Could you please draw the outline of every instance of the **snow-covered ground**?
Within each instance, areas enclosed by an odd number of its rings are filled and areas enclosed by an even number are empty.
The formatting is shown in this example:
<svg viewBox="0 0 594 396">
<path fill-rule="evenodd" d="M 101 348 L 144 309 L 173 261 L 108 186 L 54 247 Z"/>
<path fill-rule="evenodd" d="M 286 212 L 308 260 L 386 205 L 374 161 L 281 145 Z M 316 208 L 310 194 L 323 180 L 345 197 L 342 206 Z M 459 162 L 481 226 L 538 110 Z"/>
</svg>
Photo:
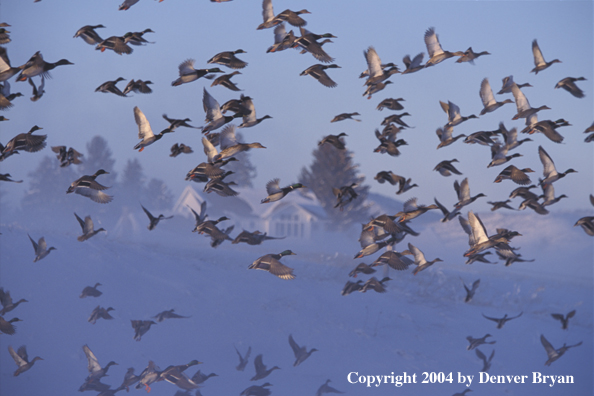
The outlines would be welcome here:
<svg viewBox="0 0 594 396">
<path fill-rule="evenodd" d="M 471 395 L 593 395 L 593 239 L 572 224 L 586 213 L 552 214 L 548 216 L 505 214 L 480 214 L 489 232 L 500 226 L 520 231 L 525 236 L 514 238 L 512 246 L 521 246 L 522 257 L 536 261 L 508 266 L 476 263 L 467 267 L 462 256 L 468 243 L 457 221 L 447 223 L 431 222 L 421 229 L 419 238 L 409 237 L 395 248 L 403 251 L 411 241 L 431 259 L 438 256 L 444 260 L 414 277 L 411 272 L 389 271 L 388 293 L 340 294 L 351 270 L 360 262 L 370 263 L 378 254 L 358 261 L 352 258 L 359 249 L 356 234 L 328 234 L 309 241 L 286 240 L 268 241 L 259 246 L 232 245 L 228 242 L 213 250 L 205 237 L 190 233 L 192 221 L 163 222 L 152 232 L 142 228 L 139 234 L 117 239 L 105 232 L 83 243 L 76 241 L 77 224 L 68 232 L 29 228 L 5 224 L 0 227 L 0 285 L 16 299 L 28 299 L 5 318 L 20 317 L 16 335 L 0 335 L 0 395 L 75 395 L 89 372 L 82 346 L 88 344 L 103 366 L 111 360 L 118 363 L 102 381 L 118 388 L 128 367 L 134 367 L 138 375 L 152 359 L 161 369 L 196 359 L 205 363 L 187 370 L 190 377 L 199 368 L 202 372 L 219 374 L 203 384 L 201 395 L 237 395 L 250 385 L 271 382 L 272 395 L 314 395 L 327 378 L 335 388 L 352 395 L 451 395 L 467 388 L 458 382 L 458 374 L 474 376 Z M 478 347 L 488 356 L 495 350 L 490 375 L 527 375 L 526 384 L 478 384 L 482 363 L 473 351 L 468 351 L 466 336 L 481 337 L 489 332 L 497 343 Z M 282 258 L 283 263 L 295 269 L 296 280 L 285 281 L 263 271 L 246 270 L 257 257 L 290 249 L 298 255 Z M 363 375 L 416 374 L 417 384 L 371 386 L 348 383 L 351 371 Z M 153 326 L 140 342 L 134 341 L 130 319 L 149 319 L 161 311 L 173 308 L 188 319 L 170 319 Z M 16 368 L 6 348 L 26 345 L 30 357 L 42 356 L 32 369 L 16 378 L 12 374 Z M 556 347 L 584 342 L 545 368 L 547 357 L 540 340 L 541 333 Z M 58 249 L 36 264 L 27 232 L 36 240 L 41 236 Z M 290 333 L 300 345 L 318 349 L 302 364 L 293 368 L 294 356 L 287 340 Z M 250 382 L 254 374 L 253 357 L 262 353 L 265 365 L 281 367 L 264 380 Z M 573 376 L 575 384 L 531 384 L 533 374 Z M 95 306 L 113 307 L 113 320 L 98 320 L 94 326 L 86 321 Z M 453 383 L 422 384 L 423 373 L 453 373 Z M 566 331 L 561 329 L 561 323 L 551 318 L 550 313 L 567 313 L 575 308 L 577 312 Z M 173 395 L 178 389 L 167 382 L 153 383 L 151 395 Z M 234 370 L 239 361 L 233 346 L 243 353 L 252 346 L 250 361 L 244 372 Z M 481 282 L 474 299 L 466 304 L 462 280 L 468 285 L 480 277 Z M 101 282 L 102 297 L 78 299 L 83 288 Z M 523 315 L 497 330 L 496 324 L 482 317 L 516 316 L 522 311 Z M 145 394 L 132 388 L 130 393 Z M 381 279 L 381 268 L 375 275 Z"/>
</svg>

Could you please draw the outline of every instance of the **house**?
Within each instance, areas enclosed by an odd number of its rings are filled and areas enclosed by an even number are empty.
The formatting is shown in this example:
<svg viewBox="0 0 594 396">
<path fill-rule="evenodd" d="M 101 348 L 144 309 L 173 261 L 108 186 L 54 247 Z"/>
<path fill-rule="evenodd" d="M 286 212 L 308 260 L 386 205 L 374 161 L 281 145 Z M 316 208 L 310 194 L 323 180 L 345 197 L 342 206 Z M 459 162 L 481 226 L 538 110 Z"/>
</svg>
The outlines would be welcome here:
<svg viewBox="0 0 594 396">
<path fill-rule="evenodd" d="M 188 185 L 183 191 L 174 206 L 173 212 L 182 216 L 194 218 L 190 207 L 199 212 L 201 203 L 207 201 L 207 212 L 210 219 L 226 216 L 234 223 L 236 231 L 246 230 L 252 232 L 258 230 L 271 236 L 292 238 L 307 239 L 311 238 L 313 232 L 320 228 L 326 217 L 324 211 L 316 201 L 296 193 L 291 194 L 279 201 L 268 204 L 261 204 L 262 192 L 247 188 L 237 188 L 239 195 L 235 197 L 221 197 L 217 195 L 197 192 L 192 185 Z"/>
</svg>

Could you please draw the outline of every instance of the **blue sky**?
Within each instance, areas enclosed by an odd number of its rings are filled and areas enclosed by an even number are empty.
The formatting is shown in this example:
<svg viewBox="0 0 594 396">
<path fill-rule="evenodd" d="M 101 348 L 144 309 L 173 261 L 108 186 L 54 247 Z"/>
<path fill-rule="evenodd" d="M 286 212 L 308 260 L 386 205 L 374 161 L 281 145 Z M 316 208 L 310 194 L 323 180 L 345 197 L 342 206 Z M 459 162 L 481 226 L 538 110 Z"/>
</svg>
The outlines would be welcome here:
<svg viewBox="0 0 594 396">
<path fill-rule="evenodd" d="M 148 176 L 164 179 L 176 195 L 186 186 L 185 173 L 203 160 L 200 131 L 180 129 L 139 154 L 131 149 L 138 141 L 132 110 L 136 105 L 145 113 L 155 132 L 167 127 L 161 116 L 164 112 L 174 118 L 191 118 L 194 125 L 203 125 L 202 90 L 204 86 L 221 104 L 239 94 L 202 80 L 173 88 L 170 83 L 178 77 L 178 64 L 191 57 L 199 68 L 207 67 L 206 61 L 218 52 L 240 48 L 248 52 L 239 56 L 249 64 L 234 80 L 254 101 L 258 117 L 268 114 L 274 118 L 243 132 L 246 142 L 258 141 L 269 149 L 253 151 L 251 157 L 259 173 L 254 185 L 263 191 L 267 181 L 279 176 L 282 184 L 295 182 L 302 167 L 310 164 L 318 141 L 326 134 L 347 133 L 346 143 L 373 191 L 393 197 L 395 188 L 373 182 L 373 176 L 382 169 L 412 178 L 420 186 L 401 197 L 417 196 L 425 204 L 437 196 L 447 207 L 456 201 L 452 177 L 444 178 L 431 170 L 441 160 L 458 158 L 460 169 L 469 180 L 472 195 L 483 191 L 489 198 L 475 203 L 476 210 L 487 209 L 486 200 L 504 200 L 515 185 L 509 181 L 498 185 L 491 182 L 504 167 L 485 168 L 490 160 L 488 148 L 458 142 L 438 151 L 435 130 L 448 121 L 438 102 L 450 100 L 460 106 L 463 115 L 478 114 L 483 107 L 478 94 L 481 80 L 488 77 L 494 90 L 500 89 L 502 77 L 512 74 L 517 82 L 530 82 L 533 88 L 523 89 L 532 106 L 548 105 L 552 110 L 540 112 L 539 119 L 567 119 L 573 126 L 560 129 L 566 140 L 560 146 L 540 135 L 518 149 L 524 156 L 511 162 L 520 168 L 533 167 L 533 182 L 542 175 L 536 147 L 543 145 L 561 171 L 571 167 L 579 171 L 556 184 L 557 194 L 565 193 L 571 198 L 557 203 L 559 209 L 589 206 L 587 197 L 594 189 L 592 144 L 585 144 L 583 131 L 592 123 L 593 17 L 592 2 L 392 2 L 290 1 L 274 2 L 276 14 L 285 9 L 309 9 L 307 28 L 316 33 L 331 33 L 338 37 L 324 47 L 341 68 L 329 70 L 338 87 L 330 89 L 299 73 L 317 62 L 310 54 L 300 55 L 295 49 L 269 55 L 265 51 L 273 42 L 273 30 L 255 30 L 262 21 L 260 1 L 236 1 L 220 4 L 203 1 L 142 1 L 127 11 L 117 11 L 119 1 L 87 2 L 10 2 L 2 4 L 2 20 L 10 23 L 12 42 L 6 45 L 12 64 L 22 64 L 38 49 L 50 63 L 65 57 L 76 65 L 56 68 L 46 83 L 46 94 L 39 102 L 29 102 L 30 85 L 11 81 L 13 89 L 24 93 L 4 115 L 11 120 L 2 124 L 0 139 L 3 143 L 37 123 L 48 136 L 48 145 L 69 145 L 84 152 L 86 143 L 98 133 L 107 139 L 116 159 L 116 171 L 121 171 L 128 158 L 138 158 Z M 455 63 L 454 59 L 410 75 L 393 75 L 393 84 L 369 100 L 362 96 L 364 82 L 356 77 L 367 67 L 362 52 L 372 44 L 384 62 L 394 62 L 403 69 L 402 56 L 426 51 L 423 36 L 428 27 L 435 27 L 444 50 L 459 51 L 472 46 L 475 51 L 489 51 L 492 55 L 479 58 L 475 65 Z M 406 122 L 415 127 L 400 134 L 408 142 L 398 159 L 372 152 L 378 143 L 372 133 L 391 112 L 374 110 L 378 103 L 386 97 L 405 97 Z M 120 56 L 110 51 L 102 53 L 72 35 L 86 24 L 102 24 L 107 27 L 96 31 L 103 37 L 152 28 L 145 38 L 156 43 L 134 48 L 134 54 Z M 510 121 L 517 109 L 512 103 L 494 112 L 455 127 L 455 134 L 496 129 L 501 120 L 508 127 L 523 128 L 523 121 Z M 93 92 L 101 83 L 118 77 L 153 80 L 152 95 L 133 94 L 128 98 Z M 14 156 L 0 165 L 0 169 L 24 180 L 43 155 L 53 155 L 48 148 L 39 153 Z M 537 38 L 546 60 L 558 59 L 562 62 L 536 75 L 528 72 L 534 67 L 530 43 Z M 552 87 L 566 76 L 587 78 L 580 85 L 587 95 L 581 100 Z M 169 148 L 176 142 L 193 146 L 195 154 L 169 158 Z M 345 121 L 332 124 L 328 121 L 341 112 L 359 112 L 362 122 Z M 18 200 L 27 187 L 27 183 L 10 187 L 12 200 Z M 497 95 L 498 101 L 512 95 Z M 227 74 L 233 70 L 221 67 Z"/>
</svg>

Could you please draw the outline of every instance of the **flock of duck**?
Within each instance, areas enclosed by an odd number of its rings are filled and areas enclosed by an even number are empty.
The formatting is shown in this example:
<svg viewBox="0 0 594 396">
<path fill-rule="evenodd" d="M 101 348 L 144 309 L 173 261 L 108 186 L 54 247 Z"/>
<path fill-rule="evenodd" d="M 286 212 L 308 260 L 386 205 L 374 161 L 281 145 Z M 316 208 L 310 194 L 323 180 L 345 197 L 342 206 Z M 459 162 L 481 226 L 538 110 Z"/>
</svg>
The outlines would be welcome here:
<svg viewBox="0 0 594 396">
<path fill-rule="evenodd" d="M 403 272 L 413 266 L 415 275 L 442 260 L 438 258 L 427 260 L 422 250 L 409 242 L 406 250 L 399 252 L 394 247 L 408 235 L 419 235 L 411 227 L 411 221 L 430 210 L 438 210 L 443 214 L 442 223 L 458 218 L 462 227 L 469 237 L 469 249 L 463 254 L 468 265 L 477 262 L 494 264 L 485 257 L 493 251 L 508 266 L 515 262 L 526 261 L 509 242 L 521 233 L 499 227 L 494 234 L 488 233 L 478 214 L 470 210 L 465 218 L 460 210 L 486 196 L 482 193 L 471 195 L 469 178 L 460 181 L 453 182 L 458 201 L 450 211 L 435 198 L 434 203 L 424 206 L 415 198 L 407 199 L 402 210 L 394 215 L 381 214 L 363 225 L 360 239 L 361 249 L 353 258 L 358 259 L 383 251 L 371 264 L 360 263 L 349 273 L 350 277 L 374 274 L 379 266 Z M 235 196 L 234 183 L 225 179 L 234 172 L 223 169 L 239 153 L 254 149 L 266 149 L 261 143 L 241 143 L 236 136 L 236 129 L 254 127 L 271 116 L 257 118 L 253 99 L 245 95 L 221 104 L 203 87 L 203 103 L 207 123 L 201 127 L 192 126 L 189 119 L 173 119 L 163 115 L 169 126 L 159 133 L 154 133 L 146 116 L 136 105 L 133 110 L 140 141 L 133 149 L 142 151 L 179 127 L 200 129 L 204 135 L 202 141 L 206 160 L 187 172 L 186 180 L 205 184 L 204 191 L 226 196 Z M 322 46 L 337 37 L 329 33 L 318 35 L 305 30 L 307 10 L 274 13 L 271 0 L 264 0 L 262 4 L 263 22 L 256 29 L 274 28 L 274 44 L 266 52 L 274 53 L 293 48 L 312 55 L 320 62 L 304 70 L 300 75 L 309 75 L 326 87 L 336 87 L 328 71 L 339 67 Z M 539 145 L 538 153 L 542 166 L 542 178 L 536 183 L 528 176 L 535 170 L 509 165 L 499 173 L 494 183 L 510 180 L 519 185 L 505 201 L 489 201 L 493 211 L 501 209 L 514 210 L 531 209 L 541 216 L 549 213 L 549 207 L 567 196 L 555 194 L 554 184 L 576 170 L 559 172 L 543 145 Z M 391 76 L 419 72 L 454 57 L 458 63 L 474 61 L 490 52 L 458 51 L 450 52 L 442 49 L 435 28 L 428 28 L 424 38 L 429 59 L 423 65 L 424 53 L 402 59 L 406 70 L 401 70 L 393 63 L 384 64 L 373 46 L 363 51 L 368 68 L 359 76 L 366 79 L 364 95 L 370 99 L 385 89 Z M 129 369 L 121 385 L 113 389 L 99 381 L 116 362 L 111 361 L 103 367 L 88 346 L 82 347 L 88 360 L 89 375 L 79 390 L 95 390 L 101 395 L 112 395 L 136 383 L 136 388 L 150 390 L 150 384 L 165 380 L 187 391 L 197 389 L 202 382 L 216 374 L 205 375 L 199 371 L 190 377 L 183 371 L 200 363 L 196 360 L 161 370 L 152 360 L 142 373 L 136 377 L 133 368 Z M 450 101 L 440 102 L 448 121 L 437 130 L 438 150 L 464 138 L 465 143 L 490 147 L 491 161 L 486 167 L 501 166 L 523 155 L 519 153 L 508 154 L 532 138 L 519 139 L 516 127 L 509 130 L 501 122 L 498 129 L 454 136 L 454 127 L 479 116 L 473 115 L 462 116 L 458 106 Z M 522 90 L 531 84 L 516 84 L 511 75 L 504 78 L 498 94 L 512 94 L 513 98 L 497 101 L 488 79 L 482 81 L 479 94 L 483 104 L 480 116 L 493 112 L 505 105 L 515 103 L 518 110 L 512 120 L 525 119 L 524 134 L 542 134 L 554 143 L 561 143 L 564 138 L 556 129 L 570 124 L 565 119 L 538 121 L 538 112 L 549 109 L 546 105 L 532 108 Z M 45 91 L 45 80 L 55 67 L 74 64 L 65 58 L 53 63 L 45 61 L 39 50 L 22 66 L 12 67 L 5 47 L 0 47 L 0 109 L 5 110 L 13 106 L 12 101 L 23 94 L 10 92 L 9 79 L 16 75 L 16 81 L 29 81 L 32 87 L 32 101 L 40 100 Z M 220 53 L 205 62 L 236 70 L 226 75 L 220 68 L 195 69 L 195 59 L 187 59 L 178 66 L 179 77 L 170 84 L 175 87 L 202 79 L 213 80 L 211 87 L 219 85 L 233 91 L 240 91 L 231 78 L 249 65 L 236 56 L 246 52 L 239 49 Z M 243 231 L 234 238 L 230 236 L 234 226 L 221 229 L 219 223 L 229 219 L 225 217 L 209 221 L 205 201 L 198 212 L 191 208 L 197 222 L 193 230 L 210 238 L 212 248 L 226 241 L 258 245 L 275 238 L 258 231 Z M 100 51 L 111 50 L 120 55 L 131 55 L 134 46 L 151 44 L 142 35 L 155 32 L 149 29 L 104 39 L 95 31 L 104 25 L 87 25 L 74 34 Z M 375 132 L 380 145 L 373 151 L 395 157 L 400 155 L 400 147 L 408 144 L 397 135 L 410 126 L 401 118 L 410 114 L 406 113 L 388 115 Z M 45 148 L 47 135 L 34 134 L 40 127 L 34 126 L 26 133 L 20 133 L 0 147 L 0 162 L 19 152 L 37 152 Z M 110 172 L 99 168 L 93 175 L 85 175 L 72 182 L 66 192 L 78 194 L 100 204 L 108 204 L 114 199 L 95 178 Z M 294 269 L 280 262 L 286 256 L 296 255 L 290 250 L 260 256 L 247 268 L 263 270 L 285 280 L 295 279 Z M 150 81 L 130 80 L 123 90 L 115 86 L 124 78 L 100 84 L 96 91 L 124 96 L 131 92 L 151 94 Z M 357 183 L 331 187 L 336 199 L 334 210 L 347 210 L 358 201 Z M 297 182 L 281 188 L 280 179 L 268 182 L 262 204 L 279 201 L 290 193 L 307 187 Z M 390 278 L 386 276 L 379 280 L 373 276 L 366 281 L 347 282 L 342 291 L 343 295 L 371 290 L 383 293 Z M 418 186 L 409 178 L 383 169 L 373 179 L 397 187 L 396 194 L 400 195 Z M 131 320 L 135 340 L 139 341 L 151 326 L 171 318 L 186 318 L 170 310 L 159 313 L 151 320 Z M 62 167 L 81 163 L 82 154 L 70 146 L 52 146 Z M 16 376 L 30 369 L 40 357 L 29 359 L 24 345 L 16 351 L 9 345 L 9 351 L 17 365 Z M 105 229 L 94 229 L 92 217 L 74 214 L 83 231 L 78 240 L 82 243 Z M 546 61 L 535 39 L 532 45 L 535 75 L 544 71 L 560 60 Z M 566 77 L 554 87 L 564 89 L 577 99 L 585 95 L 577 84 L 583 77 Z M 294 366 L 301 364 L 316 350 L 300 347 L 289 334 L 289 344 L 295 356 Z M 554 348 L 543 335 L 541 341 L 550 364 L 575 345 Z M 346 150 L 345 133 L 323 136 L 318 146 L 330 145 L 336 150 Z M 35 254 L 34 262 L 46 257 L 56 247 L 49 247 L 43 237 L 36 241 L 29 235 Z M 0 288 L 1 315 L 5 315 L 27 300 L 13 302 L 9 292 Z M 264 379 L 279 367 L 266 368 L 261 354 L 254 359 L 255 371 L 252 381 Z M 441 161 L 434 169 L 444 177 L 463 174 L 453 165 L 458 159 Z M 377 110 L 403 111 L 402 99 L 387 98 L 378 103 Z M 112 307 L 104 308 L 98 305 L 87 320 L 93 324 L 100 319 L 110 319 Z M 270 395 L 269 382 L 243 390 L 242 395 Z M 594 236 L 594 216 L 586 216 L 576 222 L 589 236 Z M 0 316 L 0 332 L 14 335 L 16 318 L 7 320 Z M 172 217 L 156 216 L 141 205 L 149 220 L 148 230 L 154 230 L 161 221 Z M 171 147 L 171 156 L 194 153 L 190 146 L 177 143 Z M 330 122 L 359 121 L 357 112 L 337 114 Z M 483 344 L 495 344 L 486 336 L 480 338 L 468 337 L 470 351 Z M 566 330 L 575 310 L 566 315 L 555 313 L 551 314 Z M 508 321 L 522 316 L 523 312 L 515 316 L 498 318 L 482 315 L 488 320 L 496 322 L 499 330 Z M 84 287 L 81 298 L 102 296 L 96 285 Z M 488 371 L 495 352 L 488 357 L 476 348 L 477 357 L 483 361 L 483 371 Z M 471 301 L 481 282 L 477 279 L 470 288 L 465 285 L 467 303 Z M 0 31 L 0 45 L 9 43 L 8 24 L 2 23 Z M 238 351 L 240 362 L 236 370 L 244 371 L 252 348 L 244 356 Z M 316 393 L 343 393 L 329 386 L 329 379 Z M 594 141 L 594 123 L 584 132 L 589 134 L 585 142 Z M 125 0 L 119 10 L 127 10 L 139 0 Z M 508 204 L 517 196 L 523 200 L 517 209 Z M 286 30 L 288 24 L 300 29 L 300 36 Z M 14 182 L 9 173 L 1 175 L 0 180 Z M 236 117 L 243 120 L 238 126 L 231 123 Z M 530 190 L 541 188 L 541 196 Z M 590 201 L 594 206 L 594 196 L 590 195 Z M 33 78 L 40 78 L 37 86 Z"/>
</svg>

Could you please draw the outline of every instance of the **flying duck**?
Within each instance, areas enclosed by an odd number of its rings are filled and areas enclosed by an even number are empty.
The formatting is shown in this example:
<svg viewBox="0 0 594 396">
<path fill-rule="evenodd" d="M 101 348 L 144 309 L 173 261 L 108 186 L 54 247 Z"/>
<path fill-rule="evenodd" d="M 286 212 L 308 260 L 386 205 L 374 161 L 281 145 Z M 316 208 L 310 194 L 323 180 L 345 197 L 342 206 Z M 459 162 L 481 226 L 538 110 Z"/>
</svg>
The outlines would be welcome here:
<svg viewBox="0 0 594 396">
<path fill-rule="evenodd" d="M 236 370 L 239 371 L 244 371 L 245 368 L 248 363 L 248 360 L 251 353 L 251 347 L 248 347 L 248 349 L 244 357 L 239 351 L 238 351 L 236 347 L 235 348 L 235 349 L 240 361 L 238 366 L 236 366 Z"/>
<path fill-rule="evenodd" d="M 300 76 L 310 75 L 317 80 L 323 85 L 327 87 L 333 88 L 338 85 L 326 74 L 325 70 L 329 68 L 339 68 L 341 67 L 335 64 L 328 65 L 316 64 L 311 66 L 302 72 L 301 71 Z"/>
<path fill-rule="evenodd" d="M 480 338 L 473 338 L 472 336 L 468 336 L 467 339 L 469 341 L 469 345 L 467 346 L 467 350 L 471 350 L 483 344 L 494 344 L 497 342 L 495 341 L 488 342 L 485 340 L 489 337 L 493 337 L 489 334 L 486 334 L 484 337 Z"/>
<path fill-rule="evenodd" d="M 475 294 L 477 289 L 480 284 L 480 279 L 476 279 L 478 280 L 474 281 L 470 289 L 468 288 L 464 282 L 463 283 L 464 288 L 466 292 L 466 296 L 464 302 L 467 303 L 471 301 Z"/>
<path fill-rule="evenodd" d="M 95 324 L 98 319 L 102 318 L 108 320 L 114 319 L 113 318 L 109 313 L 109 312 L 115 309 L 111 307 L 105 308 L 101 307 L 98 305 L 92 312 L 88 319 L 88 323 Z"/>
<path fill-rule="evenodd" d="M 259 353 L 254 360 L 254 363 L 256 374 L 249 380 L 254 381 L 259 380 L 264 378 L 268 376 L 273 371 L 280 368 L 277 366 L 272 367 L 272 368 L 267 370 L 265 365 L 263 363 L 263 355 Z"/>
<path fill-rule="evenodd" d="M 9 291 L 5 291 L 1 286 L 0 289 L 0 304 L 4 307 L 0 311 L 0 315 L 4 315 L 7 313 L 12 311 L 17 308 L 17 306 L 24 302 L 29 302 L 25 299 L 21 299 L 14 303 Z"/>
<path fill-rule="evenodd" d="M 256 259 L 253 263 L 248 266 L 248 269 L 258 269 L 267 271 L 276 276 L 282 279 L 289 280 L 294 279 L 296 275 L 293 275 L 293 269 L 282 264 L 279 260 L 283 257 L 289 255 L 296 255 L 290 250 L 286 250 L 278 254 L 268 254 Z M 257 362 L 256 364 L 257 377 L 261 374 Z M 264 375 L 252 380 L 262 379 L 270 373 Z M 261 360 L 261 354 L 260 357 L 260 364 L 262 367 Z"/>
<path fill-rule="evenodd" d="M 261 201 L 261 203 L 265 203 L 274 202 L 279 200 L 283 198 L 289 193 L 294 190 L 298 188 L 306 188 L 300 183 L 295 183 L 285 187 L 281 188 L 279 184 L 280 179 L 276 178 L 266 183 L 266 188 L 268 196 Z"/>
<path fill-rule="evenodd" d="M 231 82 L 231 78 L 236 75 L 240 74 L 242 73 L 238 71 L 234 71 L 233 73 L 227 74 L 222 75 L 216 78 L 211 85 L 211 87 L 213 87 L 217 85 L 220 85 L 233 91 L 241 91 L 237 86 L 235 83 Z"/>
<path fill-rule="evenodd" d="M 468 62 L 474 65 L 474 59 L 484 55 L 490 55 L 490 53 L 486 51 L 482 51 L 478 53 L 474 52 L 471 46 L 465 51 L 464 51 L 456 61 L 456 63 Z"/>
<path fill-rule="evenodd" d="M 79 298 L 92 297 L 98 297 L 102 295 L 103 293 L 97 289 L 97 287 L 102 285 L 103 284 L 97 282 L 94 286 L 86 286 L 81 293 L 79 297 Z"/>
<path fill-rule="evenodd" d="M 83 350 L 87 358 L 88 362 L 88 368 L 89 374 L 86 381 L 94 380 L 98 380 L 103 377 L 107 376 L 107 372 L 110 366 L 118 364 L 112 360 L 104 366 L 106 367 L 101 367 L 96 356 L 90 349 L 87 345 L 83 345 Z"/>
<path fill-rule="evenodd" d="M 563 331 L 568 329 L 568 325 L 569 319 L 573 317 L 575 315 L 576 311 L 577 310 L 573 310 L 564 316 L 563 314 L 555 313 L 551 314 L 551 315 L 554 319 L 558 320 L 562 323 L 562 327 Z"/>
<path fill-rule="evenodd" d="M 293 365 L 295 368 L 299 365 L 304 361 L 314 352 L 319 350 L 311 348 L 308 352 L 306 346 L 300 346 L 296 343 L 291 334 L 289 336 L 289 343 L 292 349 L 296 359 Z"/>
<path fill-rule="evenodd" d="M 229 67 L 233 69 L 242 69 L 246 67 L 248 63 L 245 62 L 237 58 L 237 57 L 234 55 L 247 52 L 241 49 L 233 51 L 228 51 L 222 52 L 214 56 L 206 62 L 209 64 L 216 63 Z"/>
<path fill-rule="evenodd" d="M 108 195 L 102 191 L 109 188 L 102 185 L 95 181 L 96 177 L 102 174 L 110 174 L 101 168 L 95 174 L 82 176 L 71 184 L 66 193 L 75 193 L 89 198 L 95 202 L 104 204 L 112 201 L 113 197 Z"/>
<path fill-rule="evenodd" d="M 81 242 L 89 239 L 94 236 L 98 233 L 102 231 L 107 231 L 103 228 L 100 228 L 94 231 L 94 225 L 92 220 L 90 216 L 85 217 L 84 222 L 75 212 L 74 214 L 82 229 L 83 234 L 76 239 Z"/>
<path fill-rule="evenodd" d="M 17 78 L 17 81 L 24 81 L 32 77 L 36 76 L 41 75 L 48 78 L 52 78 L 48 72 L 61 65 L 73 65 L 73 63 L 65 59 L 62 59 L 54 63 L 45 62 L 41 53 L 38 50 L 27 62 L 23 67 L 20 74 Z"/>
<path fill-rule="evenodd" d="M 33 262 L 36 262 L 46 257 L 53 250 L 58 250 L 54 247 L 47 248 L 47 244 L 44 238 L 45 237 L 41 237 L 37 243 L 28 235 L 31 242 L 34 248 L 35 254 L 36 256 Z"/>
<path fill-rule="evenodd" d="M 522 316 L 523 312 L 520 313 L 520 314 L 514 317 L 509 317 L 509 319 L 506 313 L 503 318 L 497 318 L 489 317 L 483 314 L 481 315 L 485 318 L 488 319 L 497 323 L 497 329 L 501 329 L 505 324 L 506 322 L 519 317 Z"/>
<path fill-rule="evenodd" d="M 150 222 L 148 229 L 150 231 L 154 229 L 158 224 L 160 220 L 164 220 L 173 218 L 173 216 L 166 217 L 162 214 L 161 214 L 157 217 L 153 216 L 145 207 L 141 205 L 142 208 L 148 217 Z"/>
<path fill-rule="evenodd" d="M 187 316 L 183 316 L 179 315 L 174 312 L 174 309 L 169 309 L 171 310 L 166 310 L 159 313 L 153 317 L 157 320 L 158 323 L 162 322 L 166 319 L 177 318 L 188 318 Z"/>
<path fill-rule="evenodd" d="M 418 266 L 413 272 L 414 275 L 434 264 L 435 262 L 439 262 L 444 261 L 439 258 L 436 258 L 430 261 L 427 261 L 422 251 L 410 243 L 408 243 L 408 251 L 403 251 L 402 254 L 406 254 L 409 253 L 413 255 L 414 259 L 414 264 Z"/>
<path fill-rule="evenodd" d="M 497 102 L 494 97 L 491 87 L 487 78 L 484 78 L 481 83 L 481 85 L 479 93 L 484 107 L 483 108 L 480 113 L 481 116 L 489 112 L 492 112 L 507 103 L 513 103 L 512 99 L 506 99 L 501 102 Z"/>
<path fill-rule="evenodd" d="M 454 160 L 446 160 L 442 161 L 435 166 L 434 171 L 438 171 L 442 176 L 449 176 L 453 173 L 458 175 L 462 175 L 462 173 L 458 171 L 452 163 L 455 162 L 460 162 L 456 159 L 452 159 Z"/>
<path fill-rule="evenodd" d="M 208 73 L 223 73 L 219 68 L 199 69 L 194 68 L 195 59 L 188 59 L 180 64 L 178 67 L 179 71 L 179 78 L 172 82 L 171 86 L 177 86 L 194 81 L 202 77 L 209 78 L 214 78 L 214 75 Z"/>
<path fill-rule="evenodd" d="M 540 145 L 538 149 L 540 159 L 543 165 L 543 170 L 544 180 L 541 180 L 540 185 L 552 183 L 564 177 L 568 174 L 578 172 L 570 168 L 563 172 L 559 173 L 556 169 L 553 161 L 546 151 Z"/>
<path fill-rule="evenodd" d="M 530 71 L 536 74 L 539 72 L 544 70 L 550 66 L 555 63 L 561 63 L 561 60 L 555 59 L 549 62 L 545 61 L 536 39 L 534 39 L 532 43 L 532 49 L 534 60 L 535 67 Z"/>
<path fill-rule="evenodd" d="M 403 110 L 405 108 L 399 102 L 405 100 L 402 98 L 393 99 L 391 98 L 387 98 L 380 102 L 376 108 L 377 110 L 381 111 L 385 108 L 392 110 L 397 111 Z"/>
<path fill-rule="evenodd" d="M 135 341 L 140 341 L 142 336 L 148 332 L 151 326 L 157 323 L 151 320 L 131 320 L 131 324 L 135 332 L 134 337 Z M 141 384 L 148 385 L 148 384 L 142 382 L 144 371 L 141 375 Z"/>
<path fill-rule="evenodd" d="M 540 339 L 543 346 L 544 347 L 548 357 L 548 359 L 545 363 L 546 366 L 550 366 L 552 362 L 556 361 L 558 359 L 570 348 L 579 346 L 582 344 L 581 340 L 578 344 L 568 346 L 564 343 L 562 347 L 556 350 L 545 337 L 541 335 Z"/>
<path fill-rule="evenodd" d="M 25 345 L 19 347 L 17 352 L 15 352 L 12 346 L 8 347 L 9 352 L 18 367 L 14 374 L 15 377 L 28 370 L 32 367 L 37 360 L 45 360 L 38 356 L 29 361 L 29 360 Z"/>
<path fill-rule="evenodd" d="M 444 51 L 441 46 L 439 42 L 437 34 L 435 33 L 435 29 L 432 27 L 425 32 L 424 39 L 430 59 L 429 58 L 424 67 L 428 67 L 433 66 L 445 60 L 457 55 L 462 55 L 463 53 L 459 52 L 453 53 L 448 51 Z"/>
<path fill-rule="evenodd" d="M 84 26 L 77 31 L 73 37 L 74 38 L 81 37 L 87 44 L 94 45 L 98 44 L 104 40 L 93 30 L 99 28 L 104 28 L 106 27 L 100 24 L 98 25 L 88 25 Z"/>
</svg>

